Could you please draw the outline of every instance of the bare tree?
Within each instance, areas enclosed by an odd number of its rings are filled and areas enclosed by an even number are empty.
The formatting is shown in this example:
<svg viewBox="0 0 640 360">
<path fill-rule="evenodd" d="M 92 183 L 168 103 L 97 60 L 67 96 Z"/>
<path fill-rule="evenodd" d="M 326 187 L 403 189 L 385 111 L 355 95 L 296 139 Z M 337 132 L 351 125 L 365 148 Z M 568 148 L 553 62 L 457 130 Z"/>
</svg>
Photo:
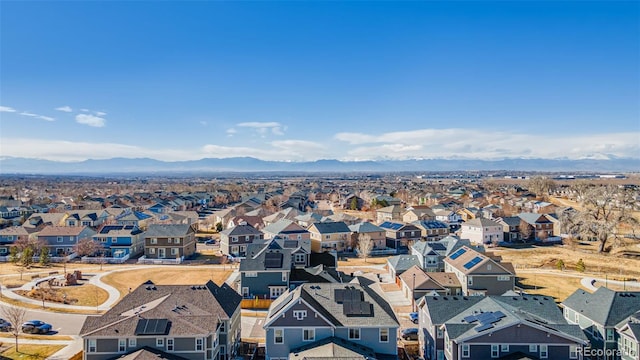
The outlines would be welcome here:
<svg viewBox="0 0 640 360">
<path fill-rule="evenodd" d="M 533 233 L 533 231 L 529 224 L 525 221 L 521 219 L 519 227 L 519 231 L 522 237 L 522 240 L 525 241 L 529 240 Z"/>
<path fill-rule="evenodd" d="M 21 329 L 21 325 L 24 321 L 26 314 L 27 309 L 20 307 L 16 307 L 11 305 L 7 305 L 0 308 L 4 318 L 9 322 L 10 322 L 12 326 L 10 330 L 15 339 L 15 344 L 16 352 L 18 352 L 18 339 Z"/>
<path fill-rule="evenodd" d="M 368 258 L 373 247 L 373 242 L 370 235 L 369 234 L 361 233 L 358 237 L 358 243 L 357 247 L 358 251 L 358 256 L 362 258 L 367 262 L 367 258 Z"/>
<path fill-rule="evenodd" d="M 80 240 L 74 245 L 73 250 L 76 254 L 81 257 L 86 256 L 91 256 L 99 252 L 103 248 L 101 244 L 89 238 L 85 238 Z"/>
<path fill-rule="evenodd" d="M 546 199 L 551 191 L 555 189 L 556 185 L 553 180 L 545 177 L 539 176 L 535 176 L 528 181 L 528 189 L 533 192 L 539 197 Z"/>
<path fill-rule="evenodd" d="M 582 210 L 571 214 L 565 218 L 566 224 L 563 224 L 570 233 L 577 234 L 587 240 L 594 240 L 599 241 L 598 252 L 604 252 L 607 247 L 608 241 L 612 239 L 618 240 L 620 235 L 621 228 L 627 226 L 633 231 L 637 228 L 638 220 L 632 216 L 633 207 L 635 202 L 631 192 L 611 185 L 601 186 L 588 189 L 580 202 Z"/>
</svg>

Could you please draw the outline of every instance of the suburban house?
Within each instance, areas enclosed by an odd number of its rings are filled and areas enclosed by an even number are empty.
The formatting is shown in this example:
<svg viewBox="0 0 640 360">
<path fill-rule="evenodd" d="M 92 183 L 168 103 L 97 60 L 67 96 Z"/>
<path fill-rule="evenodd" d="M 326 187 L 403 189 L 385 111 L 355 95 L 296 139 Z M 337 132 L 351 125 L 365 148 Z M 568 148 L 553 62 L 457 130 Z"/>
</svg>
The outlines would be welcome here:
<svg viewBox="0 0 640 360">
<path fill-rule="evenodd" d="M 270 307 L 264 326 L 266 333 L 266 360 L 326 358 L 330 359 L 347 357 L 349 359 L 397 359 L 397 344 L 396 337 L 399 324 L 391 307 L 379 294 L 369 288 L 370 281 L 360 278 L 363 284 L 354 282 L 343 284 L 316 284 L 310 283 L 302 285 L 281 295 Z"/>
<path fill-rule="evenodd" d="M 444 259 L 445 267 L 445 272 L 455 273 L 463 288 L 463 295 L 501 295 L 509 291 L 513 291 L 515 284 L 515 271 L 511 263 L 498 263 L 486 255 L 476 251 L 469 247 L 463 246 Z"/>
<path fill-rule="evenodd" d="M 426 272 L 418 266 L 414 265 L 399 275 L 400 287 L 405 297 L 410 300 L 415 301 L 426 295 L 462 295 L 462 288 L 460 282 L 454 274 L 441 272 L 439 273 L 430 273 Z"/>
<path fill-rule="evenodd" d="M 387 259 L 387 267 L 390 277 L 396 281 L 397 281 L 396 277 L 400 275 L 409 269 L 414 266 L 420 266 L 420 264 L 417 256 L 413 255 L 398 255 L 396 256 L 392 256 Z"/>
<path fill-rule="evenodd" d="M 401 248 L 407 248 L 414 242 L 421 240 L 421 229 L 412 224 L 406 224 L 388 221 L 380 224 L 378 226 L 385 230 L 387 239 L 387 247 L 398 249 Z"/>
<path fill-rule="evenodd" d="M 435 220 L 435 214 L 430 208 L 426 207 L 411 207 L 406 210 L 402 215 L 401 221 L 407 223 L 411 223 L 415 221 L 428 220 Z"/>
<path fill-rule="evenodd" d="M 140 229 L 132 225 L 104 225 L 99 229 L 97 233 L 93 235 L 92 239 L 97 242 L 102 246 L 105 256 L 109 257 L 122 258 L 126 256 L 134 256 L 144 251 L 144 238 Z"/>
<path fill-rule="evenodd" d="M 422 238 L 428 241 L 434 241 L 439 240 L 449 235 L 450 230 L 449 225 L 443 222 L 435 220 L 419 220 L 411 223 L 420 229 Z"/>
<path fill-rule="evenodd" d="M 589 339 L 593 348 L 598 349 L 623 350 L 619 346 L 619 342 L 624 346 L 630 347 L 633 342 L 637 345 L 636 339 L 630 342 L 631 333 L 637 326 L 637 316 L 640 311 L 640 291 L 628 292 L 614 291 L 604 287 L 599 287 L 595 292 L 591 293 L 581 289 L 577 290 L 561 303 L 566 320 L 570 323 L 578 325 Z M 620 333 L 624 328 L 626 334 L 623 338 Z M 636 351 L 635 356 L 639 356 Z"/>
<path fill-rule="evenodd" d="M 64 221 L 68 215 L 65 213 L 34 213 L 22 224 L 29 232 L 36 231 L 48 225 L 57 226 L 64 226 L 65 222 Z"/>
<path fill-rule="evenodd" d="M 151 224 L 144 234 L 145 238 L 144 252 L 147 259 L 183 259 L 194 254 L 196 250 L 195 230 L 194 225 L 180 224 Z"/>
<path fill-rule="evenodd" d="M 388 221 L 402 221 L 402 214 L 404 210 L 400 205 L 391 205 L 376 210 L 376 222 L 380 223 Z"/>
<path fill-rule="evenodd" d="M 351 232 L 351 244 L 357 244 L 359 236 L 362 234 L 369 235 L 373 243 L 373 250 L 386 248 L 386 231 L 378 226 L 370 222 L 364 221 L 348 227 Z"/>
<path fill-rule="evenodd" d="M 264 237 L 263 233 L 247 223 L 240 223 L 240 224 L 230 228 L 228 228 L 220 232 L 220 250 L 222 254 L 229 255 L 236 257 L 246 257 L 247 246 L 255 242 L 259 243 L 263 243 Z"/>
<path fill-rule="evenodd" d="M 48 248 L 50 253 L 54 256 L 65 256 L 73 253 L 74 246 L 81 240 L 86 239 L 91 239 L 95 232 L 93 229 L 87 226 L 74 227 L 62 226 L 45 226 L 38 234 L 38 240 L 42 242 Z"/>
<path fill-rule="evenodd" d="M 526 225 L 529 229 L 521 229 L 521 233 L 530 235 L 526 240 L 546 241 L 553 237 L 554 223 L 549 219 L 549 215 L 534 213 L 521 213 L 517 216 L 522 220 L 521 227 Z"/>
<path fill-rule="evenodd" d="M 224 228 L 227 229 L 243 224 L 249 225 L 255 228 L 255 229 L 260 230 L 264 227 L 264 223 L 261 216 L 256 216 L 246 215 L 236 216 L 229 221 Z"/>
<path fill-rule="evenodd" d="M 155 285 L 149 280 L 128 294 L 117 304 L 101 316 L 87 316 L 80 333 L 83 341 L 83 360 L 128 359 L 208 359 L 223 360 L 235 358 L 240 340 L 240 307 L 241 297 L 227 283 L 220 286 L 210 281 L 203 285 Z"/>
<path fill-rule="evenodd" d="M 444 271 L 444 258 L 445 258 L 463 246 L 471 247 L 469 239 L 460 239 L 452 235 L 451 235 L 437 241 L 418 241 L 412 244 L 410 254 L 417 256 L 422 268 L 428 272 Z"/>
<path fill-rule="evenodd" d="M 29 233 L 24 227 L 20 226 L 12 226 L 0 230 L 0 256 L 4 256 L 8 255 L 10 251 L 10 247 L 17 241 L 26 241 L 29 237 Z"/>
<path fill-rule="evenodd" d="M 313 252 L 321 252 L 331 250 L 341 252 L 346 250 L 348 246 L 347 242 L 350 240 L 351 231 L 347 225 L 343 222 L 318 222 L 312 224 L 307 230 L 309 231 L 311 239 L 311 247 Z"/>
<path fill-rule="evenodd" d="M 271 239 L 277 237 L 292 240 L 310 240 L 310 235 L 309 231 L 302 227 L 292 220 L 286 219 L 281 219 L 264 227 L 262 231 L 264 235 L 264 239 Z"/>
<path fill-rule="evenodd" d="M 68 212 L 68 216 L 64 220 L 66 226 L 88 226 L 96 228 L 101 225 L 106 221 L 109 216 L 108 212 L 101 210 L 74 210 Z"/>
<path fill-rule="evenodd" d="M 636 360 L 640 359 L 640 353 L 638 352 L 640 349 L 640 316 L 637 314 L 633 314 L 629 321 L 617 329 L 618 337 L 618 349 L 622 352 L 621 360 Z"/>
<path fill-rule="evenodd" d="M 455 231 L 455 230 L 459 229 L 460 225 L 462 221 L 462 216 L 456 212 L 448 209 L 438 209 L 434 211 L 435 216 L 435 220 L 443 222 L 449 225 L 451 231 Z"/>
<path fill-rule="evenodd" d="M 522 234 L 520 230 L 520 226 L 522 219 L 516 215 L 512 217 L 501 217 L 494 220 L 501 225 L 502 225 L 503 229 L 503 237 L 504 241 L 509 242 L 515 242 L 522 241 Z"/>
<path fill-rule="evenodd" d="M 361 210 L 365 204 L 365 201 L 361 198 L 353 194 L 349 194 L 341 199 L 340 203 L 340 207 L 343 209 L 357 210 Z"/>
<path fill-rule="evenodd" d="M 469 239 L 472 244 L 496 244 L 503 241 L 503 226 L 500 224 L 492 220 L 481 218 L 476 218 L 466 222 L 461 225 L 461 229 L 460 238 Z"/>
<path fill-rule="evenodd" d="M 241 261 L 239 266 L 240 278 L 240 287 L 241 293 L 244 298 L 258 298 L 275 299 L 289 289 L 289 279 L 292 266 L 292 261 L 291 248 L 282 248 L 276 241 L 272 241 L 267 244 L 252 244 L 248 245 L 246 258 Z"/>
<path fill-rule="evenodd" d="M 153 216 L 150 215 L 143 212 L 136 211 L 132 211 L 129 209 L 127 209 L 115 218 L 117 225 L 129 225 L 137 227 L 144 230 L 153 219 Z"/>
<path fill-rule="evenodd" d="M 457 359 L 483 360 L 490 359 L 583 359 L 582 350 L 590 343 L 577 325 L 569 325 L 563 316 L 552 297 L 523 295 L 525 296 L 426 296 L 419 301 L 419 332 L 420 354 L 426 359 Z"/>
</svg>

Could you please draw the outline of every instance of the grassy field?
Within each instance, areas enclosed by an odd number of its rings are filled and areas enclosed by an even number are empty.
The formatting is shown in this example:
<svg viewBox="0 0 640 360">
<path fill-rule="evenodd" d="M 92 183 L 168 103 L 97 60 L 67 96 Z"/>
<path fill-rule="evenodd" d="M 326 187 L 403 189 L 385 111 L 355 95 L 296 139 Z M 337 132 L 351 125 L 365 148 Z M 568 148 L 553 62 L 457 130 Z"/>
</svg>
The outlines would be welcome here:
<svg viewBox="0 0 640 360">
<path fill-rule="evenodd" d="M 578 288 L 582 288 L 581 286 L 579 277 L 566 277 L 549 274 L 540 274 L 524 273 L 517 276 L 516 286 L 520 288 L 529 294 L 535 294 L 553 297 L 558 303 L 564 300 Z"/>
<path fill-rule="evenodd" d="M 101 288 L 91 284 L 86 283 L 80 286 L 71 286 L 60 289 L 68 296 L 66 297 L 76 299 L 79 301 L 73 305 L 84 306 L 95 306 L 103 303 L 107 300 L 109 295 L 107 291 L 106 291 Z"/>
<path fill-rule="evenodd" d="M 150 280 L 159 285 L 198 284 L 205 284 L 209 279 L 219 285 L 223 283 L 233 271 L 231 269 L 227 269 L 195 267 L 185 268 L 187 267 L 157 267 L 149 268 L 141 267 L 133 270 L 114 272 L 103 277 L 102 281 L 114 287 L 119 290 L 121 297 L 127 294 L 130 288 L 134 289 L 145 281 Z"/>
<path fill-rule="evenodd" d="M 9 347 L 11 348 L 6 349 L 0 353 L 1 359 L 9 359 L 32 360 L 43 360 L 65 347 L 62 345 L 46 345 L 24 344 L 19 344 L 18 351 L 17 353 L 14 346 Z"/>
<path fill-rule="evenodd" d="M 26 334 L 22 333 L 19 335 L 19 339 L 40 340 L 59 340 L 70 341 L 74 339 L 71 336 L 61 335 L 46 335 Z M 11 339 L 11 341 L 14 341 L 14 336 L 10 333 L 0 332 L 0 341 L 5 342 L 9 342 L 5 339 Z"/>
</svg>

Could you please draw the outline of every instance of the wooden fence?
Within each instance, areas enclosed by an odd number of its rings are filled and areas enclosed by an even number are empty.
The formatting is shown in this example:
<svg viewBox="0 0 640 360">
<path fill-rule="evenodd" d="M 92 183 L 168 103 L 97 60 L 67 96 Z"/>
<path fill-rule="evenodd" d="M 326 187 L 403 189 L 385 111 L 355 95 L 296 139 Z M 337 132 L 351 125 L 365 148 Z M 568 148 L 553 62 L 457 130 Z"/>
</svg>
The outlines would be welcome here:
<svg viewBox="0 0 640 360">
<path fill-rule="evenodd" d="M 272 299 L 259 299 L 255 298 L 257 299 L 242 299 L 241 304 L 241 308 L 244 309 L 268 309 L 269 307 L 273 301 Z"/>
</svg>

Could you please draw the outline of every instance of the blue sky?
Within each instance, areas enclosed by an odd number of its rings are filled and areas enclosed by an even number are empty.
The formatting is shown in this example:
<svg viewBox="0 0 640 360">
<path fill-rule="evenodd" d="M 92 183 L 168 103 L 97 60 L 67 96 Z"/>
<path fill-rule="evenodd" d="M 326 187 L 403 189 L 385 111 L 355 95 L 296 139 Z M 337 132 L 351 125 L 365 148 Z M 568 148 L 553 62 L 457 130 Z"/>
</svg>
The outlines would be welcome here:
<svg viewBox="0 0 640 360">
<path fill-rule="evenodd" d="M 106 2 L 33 2 L 1 1 L 0 6 L 0 156 L 40 158 L 65 161 L 117 157 L 149 157 L 167 161 L 219 157 L 250 156 L 268 160 L 297 161 L 330 158 L 348 160 L 426 158 L 603 158 L 612 156 L 640 158 L 640 2 L 591 1 L 547 2 L 538 1 L 464 2 Z"/>
</svg>

